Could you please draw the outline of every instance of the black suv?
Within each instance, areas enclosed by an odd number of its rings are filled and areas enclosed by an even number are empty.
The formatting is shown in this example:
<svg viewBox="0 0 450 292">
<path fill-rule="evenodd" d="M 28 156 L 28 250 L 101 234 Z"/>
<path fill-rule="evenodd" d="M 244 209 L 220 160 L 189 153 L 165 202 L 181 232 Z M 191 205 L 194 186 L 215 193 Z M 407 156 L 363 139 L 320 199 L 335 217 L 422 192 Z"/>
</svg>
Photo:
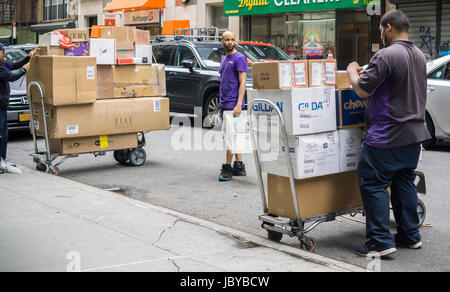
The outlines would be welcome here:
<svg viewBox="0 0 450 292">
<path fill-rule="evenodd" d="M 170 104 L 171 112 L 194 114 L 194 107 L 202 107 L 202 111 L 203 125 L 207 127 L 216 125 L 220 123 L 219 112 L 219 90 L 220 80 L 219 69 L 221 60 L 225 53 L 222 43 L 217 41 L 197 41 L 176 40 L 172 41 L 152 42 L 153 52 L 157 62 L 166 65 L 166 79 L 167 95 L 170 100 Z M 247 88 L 251 88 L 252 84 L 251 64 L 259 61 L 252 53 L 246 50 L 241 45 L 236 45 L 236 49 L 247 57 L 249 65 L 246 84 Z"/>
</svg>

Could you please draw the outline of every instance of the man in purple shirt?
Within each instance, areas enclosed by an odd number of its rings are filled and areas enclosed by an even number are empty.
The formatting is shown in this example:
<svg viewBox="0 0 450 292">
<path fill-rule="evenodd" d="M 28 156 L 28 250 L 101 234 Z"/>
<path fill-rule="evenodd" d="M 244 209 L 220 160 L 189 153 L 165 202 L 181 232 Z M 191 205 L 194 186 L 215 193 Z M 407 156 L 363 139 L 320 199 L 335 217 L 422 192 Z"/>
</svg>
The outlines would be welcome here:
<svg viewBox="0 0 450 292">
<path fill-rule="evenodd" d="M 358 246 L 355 251 L 360 256 L 371 256 L 372 251 L 378 253 L 381 257 L 395 252 L 397 247 L 404 247 L 416 249 L 422 246 L 417 209 L 418 200 L 414 181 L 420 153 L 420 143 L 431 138 L 424 123 L 427 91 L 426 61 L 423 54 L 408 38 L 409 21 L 405 14 L 397 9 L 383 15 L 380 26 L 381 36 L 385 48 L 375 54 L 364 71 L 356 62 L 351 63 L 347 68 L 353 88 L 360 97 L 368 98 L 366 113 L 366 124 L 367 132 L 358 165 L 359 183 L 366 216 L 366 237 L 370 240 L 363 246 Z M 395 236 L 390 233 L 389 202 L 388 186 L 391 190 L 390 197 L 397 226 L 397 232 Z"/>
<path fill-rule="evenodd" d="M 225 31 L 222 36 L 222 41 L 225 51 L 225 55 L 222 59 L 220 67 L 220 96 L 221 114 L 225 110 L 233 110 L 236 117 L 240 115 L 245 104 L 244 99 L 246 87 L 247 59 L 244 55 L 236 51 L 236 37 L 234 33 L 230 31 Z M 227 181 L 231 180 L 233 175 L 238 176 L 245 176 L 246 174 L 245 166 L 242 159 L 242 154 L 235 154 L 235 161 L 233 166 L 231 166 L 233 155 L 230 150 L 227 149 L 226 158 L 226 163 L 222 165 L 219 181 Z"/>
</svg>

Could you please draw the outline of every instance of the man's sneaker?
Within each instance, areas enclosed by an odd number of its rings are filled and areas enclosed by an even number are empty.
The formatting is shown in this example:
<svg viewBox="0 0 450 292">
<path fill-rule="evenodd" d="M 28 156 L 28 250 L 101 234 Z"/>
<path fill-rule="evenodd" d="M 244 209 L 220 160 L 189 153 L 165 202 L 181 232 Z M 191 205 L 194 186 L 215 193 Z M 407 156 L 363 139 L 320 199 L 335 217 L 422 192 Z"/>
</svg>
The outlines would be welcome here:
<svg viewBox="0 0 450 292">
<path fill-rule="evenodd" d="M 365 245 L 361 246 L 357 246 L 355 250 L 355 253 L 360 256 L 371 258 L 375 256 L 383 257 L 391 254 L 397 251 L 395 247 L 389 247 L 391 248 L 378 246 L 372 241 L 368 241 Z"/>
<path fill-rule="evenodd" d="M 235 176 L 246 176 L 246 172 L 245 165 L 243 162 L 239 162 L 235 161 L 233 167 L 232 174 Z"/>
<path fill-rule="evenodd" d="M 399 239 L 398 234 L 395 234 L 395 242 L 397 247 L 400 247 L 412 249 L 418 249 L 422 247 L 423 245 L 424 244 L 420 241 L 416 243 L 410 244 L 412 243 L 407 243 L 404 241 L 400 240 L 400 237 Z"/>
<path fill-rule="evenodd" d="M 233 175 L 232 171 L 233 171 L 231 164 L 223 164 L 222 167 L 221 172 L 219 177 L 219 181 L 227 181 L 231 180 Z"/>
</svg>

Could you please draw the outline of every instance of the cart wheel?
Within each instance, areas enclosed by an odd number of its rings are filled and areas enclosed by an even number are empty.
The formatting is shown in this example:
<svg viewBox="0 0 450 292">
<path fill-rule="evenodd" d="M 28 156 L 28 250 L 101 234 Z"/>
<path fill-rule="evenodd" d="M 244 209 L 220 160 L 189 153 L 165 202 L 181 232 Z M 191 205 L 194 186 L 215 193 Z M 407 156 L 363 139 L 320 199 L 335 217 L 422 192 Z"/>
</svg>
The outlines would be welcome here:
<svg viewBox="0 0 450 292">
<path fill-rule="evenodd" d="M 418 212 L 419 220 L 419 228 L 424 223 L 426 215 L 426 208 L 424 202 L 422 200 L 418 199 L 417 214 Z"/>
<path fill-rule="evenodd" d="M 144 149 L 139 147 L 131 150 L 129 154 L 129 161 L 132 166 L 140 166 L 144 164 L 146 160 L 146 153 Z"/>
<path fill-rule="evenodd" d="M 118 150 L 114 151 L 114 157 L 116 161 L 122 164 L 127 162 L 129 158 L 130 152 L 130 150 L 126 149 L 128 150 Z"/>
<path fill-rule="evenodd" d="M 299 239 L 300 241 L 300 245 L 302 249 L 309 251 L 314 251 L 316 246 L 315 245 L 315 239 L 311 237 L 304 237 Z"/>
<path fill-rule="evenodd" d="M 36 163 L 36 170 L 38 171 L 45 172 L 47 171 L 47 167 L 46 165 L 42 163 L 38 163 L 37 165 Z"/>
<path fill-rule="evenodd" d="M 278 232 L 270 230 L 267 230 L 268 234 L 268 239 L 276 242 L 280 242 L 283 236 L 283 233 Z M 263 225 L 265 224 L 266 225 L 274 226 L 274 224 L 266 223 L 266 221 Z"/>
<path fill-rule="evenodd" d="M 60 172 L 59 168 L 57 167 L 49 167 L 48 172 L 53 175 L 58 176 L 59 176 Z"/>
</svg>

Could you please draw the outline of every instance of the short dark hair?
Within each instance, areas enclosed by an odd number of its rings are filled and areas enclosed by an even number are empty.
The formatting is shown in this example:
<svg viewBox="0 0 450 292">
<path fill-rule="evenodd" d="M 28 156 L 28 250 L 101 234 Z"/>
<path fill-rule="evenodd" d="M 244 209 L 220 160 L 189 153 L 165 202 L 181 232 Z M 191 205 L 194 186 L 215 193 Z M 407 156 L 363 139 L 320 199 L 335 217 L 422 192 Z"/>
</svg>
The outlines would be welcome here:
<svg viewBox="0 0 450 292">
<path fill-rule="evenodd" d="M 408 32 L 409 28 L 409 21 L 407 16 L 400 10 L 392 10 L 383 15 L 381 19 L 381 24 L 385 29 L 388 23 L 389 24 L 398 32 Z"/>
</svg>

